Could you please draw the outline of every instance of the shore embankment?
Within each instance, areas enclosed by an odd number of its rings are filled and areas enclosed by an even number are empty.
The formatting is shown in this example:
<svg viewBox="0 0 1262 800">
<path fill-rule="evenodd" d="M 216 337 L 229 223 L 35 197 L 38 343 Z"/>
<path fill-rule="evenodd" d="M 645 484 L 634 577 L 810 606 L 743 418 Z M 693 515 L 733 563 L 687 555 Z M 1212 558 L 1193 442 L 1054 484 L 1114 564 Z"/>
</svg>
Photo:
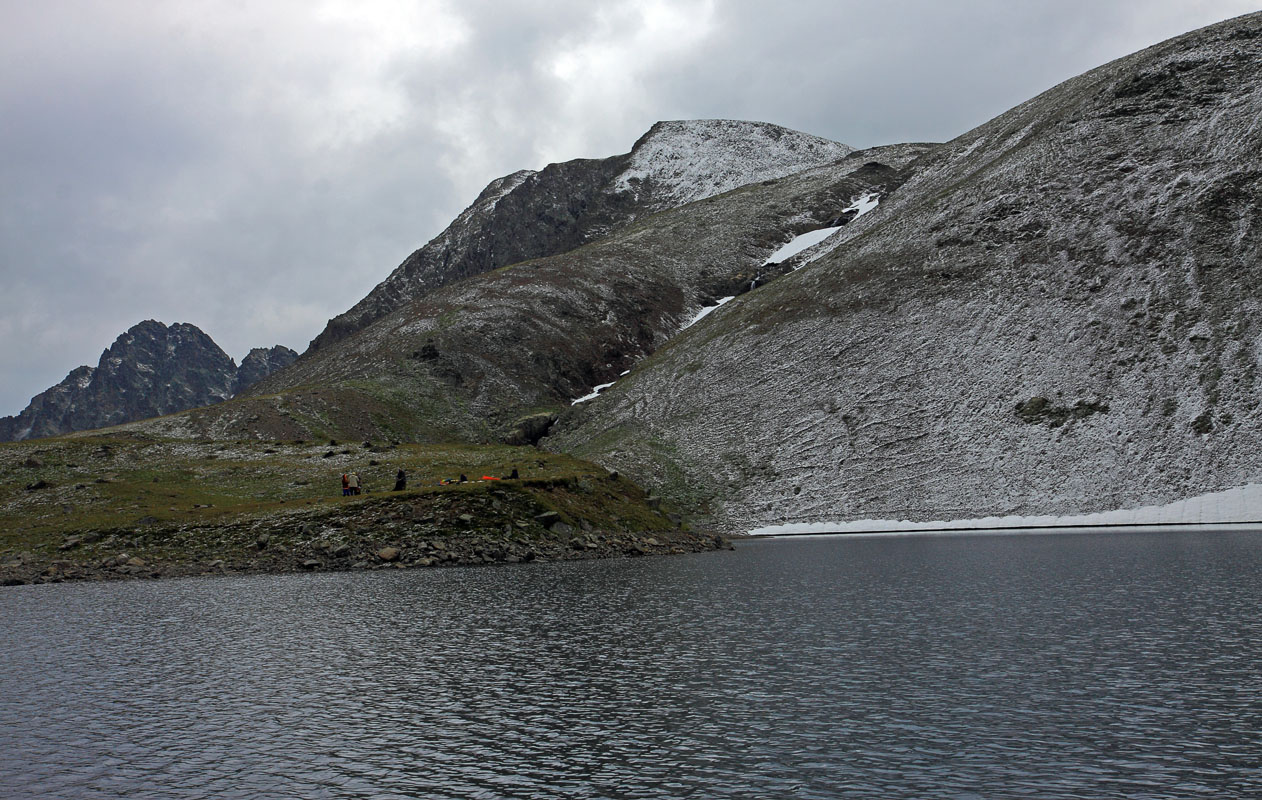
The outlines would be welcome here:
<svg viewBox="0 0 1262 800">
<path fill-rule="evenodd" d="M 110 580 L 205 575 L 417 568 L 641 556 L 730 548 L 726 538 L 695 530 L 629 480 L 587 462 L 530 448 L 318 443 L 228 443 L 80 437 L 0 446 L 0 583 L 11 585 L 79 580 Z M 364 494 L 342 497 L 339 477 L 346 471 L 361 477 Z M 408 476 L 409 489 L 390 491 L 400 469 Z"/>
</svg>

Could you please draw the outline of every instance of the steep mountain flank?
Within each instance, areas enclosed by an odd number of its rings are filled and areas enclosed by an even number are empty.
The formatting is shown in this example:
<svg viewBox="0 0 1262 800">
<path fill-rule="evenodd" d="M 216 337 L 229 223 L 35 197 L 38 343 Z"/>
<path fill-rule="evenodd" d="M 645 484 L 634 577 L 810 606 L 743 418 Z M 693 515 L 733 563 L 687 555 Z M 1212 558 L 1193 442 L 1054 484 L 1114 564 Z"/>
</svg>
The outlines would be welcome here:
<svg viewBox="0 0 1262 800">
<path fill-rule="evenodd" d="M 330 436 L 337 439 L 385 437 L 421 441 L 534 441 L 547 429 L 547 419 L 595 386 L 615 379 L 677 333 L 702 308 L 777 277 L 788 266 L 764 265 L 767 256 L 794 235 L 852 217 L 845 212 L 861 196 L 888 194 L 904 180 L 906 172 L 880 162 L 884 147 L 785 178 L 758 183 L 655 215 L 601 240 L 560 255 L 517 264 L 444 287 L 404 307 L 345 340 L 303 356 L 287 370 L 261 382 L 237 402 L 145 425 L 167 435 L 291 438 Z M 888 148 L 889 159 L 901 164 L 929 145 Z"/>
<path fill-rule="evenodd" d="M 659 122 L 637 141 L 630 153 L 603 159 L 580 159 L 548 166 L 539 172 L 523 170 L 493 181 L 444 232 L 413 253 L 364 299 L 330 322 L 310 346 L 316 351 L 361 329 L 403 305 L 449 283 L 507 265 L 566 252 L 622 228 L 642 216 L 709 197 L 753 182 L 775 178 L 842 158 L 854 148 L 766 123 L 723 120 Z"/>
<path fill-rule="evenodd" d="M 730 302 L 679 336 L 597 399 L 568 411 L 545 442 L 640 478 L 735 529 L 776 522 L 875 518 L 944 519 L 999 514 L 1072 513 L 1159 503 L 1245 483 L 1262 475 L 1259 363 L 1262 358 L 1262 125 L 1262 14 L 1252 14 L 1166 42 L 1068 81 L 923 157 L 909 181 L 873 211 L 827 240 L 804 268 Z"/>
<path fill-rule="evenodd" d="M 234 361 L 196 326 L 179 322 L 169 327 L 160 322 L 148 319 L 125 332 L 102 355 L 96 368 L 84 366 L 75 369 L 60 383 L 33 398 L 30 404 L 18 416 L 0 418 L 0 440 L 6 441 L 45 437 L 114 425 L 219 402 L 298 357 L 294 351 L 280 346 L 253 350 L 238 369 Z"/>
</svg>

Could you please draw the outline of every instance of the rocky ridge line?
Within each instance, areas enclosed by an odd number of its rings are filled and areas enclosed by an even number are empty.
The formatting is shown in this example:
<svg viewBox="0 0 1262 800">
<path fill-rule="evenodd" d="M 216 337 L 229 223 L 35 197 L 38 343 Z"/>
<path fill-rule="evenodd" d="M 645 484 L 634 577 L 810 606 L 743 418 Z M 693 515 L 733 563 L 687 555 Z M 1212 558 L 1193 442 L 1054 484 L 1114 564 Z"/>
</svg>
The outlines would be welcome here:
<svg viewBox="0 0 1262 800">
<path fill-rule="evenodd" d="M 325 348 L 444 285 L 508 265 L 563 253 L 616 232 L 644 216 L 699 200 L 751 183 L 776 178 L 841 159 L 853 151 L 852 147 L 767 123 L 726 120 L 660 121 L 638 140 L 629 153 L 602 159 L 581 159 L 552 164 L 539 171 L 523 170 L 493 181 L 449 227 L 410 256 L 353 308 L 329 321 L 324 331 L 311 342 L 310 351 Z"/>
</svg>

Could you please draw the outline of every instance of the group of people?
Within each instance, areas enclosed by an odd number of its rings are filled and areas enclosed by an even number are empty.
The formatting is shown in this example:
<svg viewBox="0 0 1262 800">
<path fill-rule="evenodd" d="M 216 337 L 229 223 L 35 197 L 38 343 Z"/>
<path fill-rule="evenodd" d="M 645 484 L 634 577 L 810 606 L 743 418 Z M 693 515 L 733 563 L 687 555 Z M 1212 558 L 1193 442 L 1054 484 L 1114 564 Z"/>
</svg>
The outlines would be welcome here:
<svg viewBox="0 0 1262 800">
<path fill-rule="evenodd" d="M 357 473 L 352 472 L 350 473 L 345 473 L 341 476 L 342 486 L 342 496 L 360 495 L 361 491 L 361 484 L 360 479 Z"/>
<path fill-rule="evenodd" d="M 362 486 L 360 476 L 355 472 L 348 472 L 341 475 L 343 497 L 361 494 Z M 399 469 L 396 475 L 396 479 L 393 491 L 399 492 L 406 490 L 407 478 L 405 470 Z M 518 469 L 514 468 L 509 475 L 499 477 L 483 475 L 480 480 L 484 481 L 515 480 L 519 479 Z M 459 479 L 440 479 L 439 484 L 444 485 L 469 482 L 469 478 L 464 474 L 460 474 Z"/>
<path fill-rule="evenodd" d="M 361 480 L 358 474 L 354 472 L 345 473 L 341 476 L 342 486 L 342 496 L 347 496 L 360 495 L 362 487 Z M 401 469 L 397 472 L 394 491 L 404 491 L 406 487 L 407 476 L 405 470 Z"/>
</svg>

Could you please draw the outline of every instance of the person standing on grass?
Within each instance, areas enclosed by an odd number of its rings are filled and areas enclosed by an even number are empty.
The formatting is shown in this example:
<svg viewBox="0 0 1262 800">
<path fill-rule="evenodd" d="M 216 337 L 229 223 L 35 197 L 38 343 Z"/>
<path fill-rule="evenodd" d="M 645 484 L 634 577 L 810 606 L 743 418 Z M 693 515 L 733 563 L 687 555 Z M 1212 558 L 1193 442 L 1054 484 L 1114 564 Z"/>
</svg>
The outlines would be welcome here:
<svg viewBox="0 0 1262 800">
<path fill-rule="evenodd" d="M 344 473 L 341 477 L 342 487 L 342 496 L 347 496 L 351 493 L 350 490 L 349 478 L 348 474 Z"/>
<path fill-rule="evenodd" d="M 357 473 L 350 473 L 349 478 L 349 484 L 350 494 L 355 495 L 360 495 L 360 480 Z"/>
<path fill-rule="evenodd" d="M 406 473 L 403 469 L 399 469 L 396 476 L 396 482 L 393 490 L 397 492 L 406 490 L 406 482 L 407 478 Z"/>
</svg>

